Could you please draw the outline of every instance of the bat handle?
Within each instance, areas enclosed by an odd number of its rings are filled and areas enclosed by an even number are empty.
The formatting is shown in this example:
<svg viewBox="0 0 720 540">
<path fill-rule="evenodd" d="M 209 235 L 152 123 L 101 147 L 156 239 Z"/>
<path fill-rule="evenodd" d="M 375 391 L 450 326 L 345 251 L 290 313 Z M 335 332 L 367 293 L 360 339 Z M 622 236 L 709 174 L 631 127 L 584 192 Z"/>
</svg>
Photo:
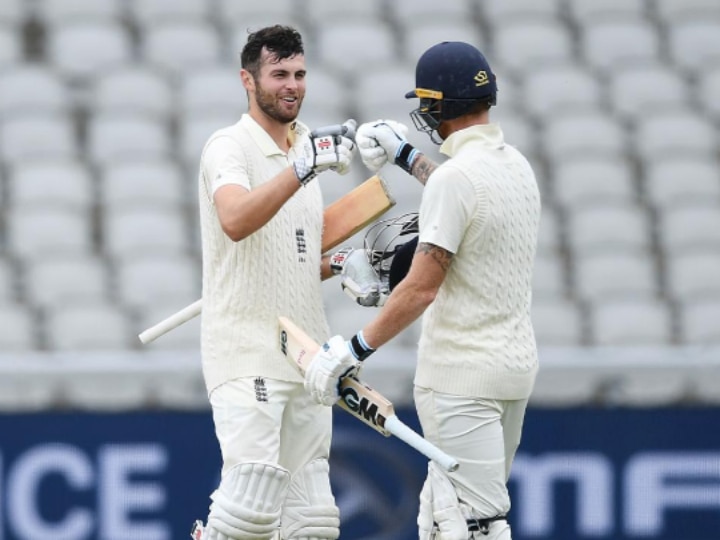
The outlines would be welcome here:
<svg viewBox="0 0 720 540">
<path fill-rule="evenodd" d="M 202 307 L 202 298 L 179 311 L 140 333 L 138 337 L 143 344 L 147 344 L 155 340 L 161 336 L 197 316 L 201 313 Z"/>
<path fill-rule="evenodd" d="M 452 472 L 458 469 L 459 465 L 458 461 L 421 436 L 404 423 L 395 415 L 392 415 L 385 419 L 384 427 L 389 432 L 432 460 L 439 464 L 446 471 Z"/>
</svg>

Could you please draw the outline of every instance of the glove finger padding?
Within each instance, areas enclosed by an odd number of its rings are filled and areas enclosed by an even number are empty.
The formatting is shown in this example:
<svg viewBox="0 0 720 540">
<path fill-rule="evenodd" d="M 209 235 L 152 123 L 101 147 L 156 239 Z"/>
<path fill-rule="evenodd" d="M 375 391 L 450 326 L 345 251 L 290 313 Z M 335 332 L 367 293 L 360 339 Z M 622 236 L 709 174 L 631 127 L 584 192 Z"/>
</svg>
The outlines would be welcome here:
<svg viewBox="0 0 720 540">
<path fill-rule="evenodd" d="M 331 164 L 329 168 L 342 175 L 346 174 L 350 169 L 350 165 L 356 149 L 355 143 L 350 139 L 346 137 L 340 137 L 339 143 L 336 144 L 336 163 Z"/>
<path fill-rule="evenodd" d="M 345 340 L 340 336 L 332 336 L 314 356 L 305 374 L 304 386 L 316 402 L 328 406 L 333 405 L 339 398 L 339 384 L 341 379 L 356 372 L 358 367 L 359 361 L 353 357 Z"/>
</svg>

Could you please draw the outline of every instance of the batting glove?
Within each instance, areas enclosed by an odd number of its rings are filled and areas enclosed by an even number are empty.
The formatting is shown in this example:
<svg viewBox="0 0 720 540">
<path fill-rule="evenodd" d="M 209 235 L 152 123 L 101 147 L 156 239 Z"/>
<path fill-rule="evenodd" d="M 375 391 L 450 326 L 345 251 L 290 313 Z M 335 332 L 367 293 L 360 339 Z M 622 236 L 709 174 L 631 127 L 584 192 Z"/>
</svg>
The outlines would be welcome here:
<svg viewBox="0 0 720 540">
<path fill-rule="evenodd" d="M 388 161 L 397 165 L 410 174 L 412 166 L 416 158 L 422 153 L 406 140 L 408 129 L 404 124 L 391 120 L 378 120 L 362 124 L 358 129 L 356 139 L 362 161 L 371 171 L 376 172 Z"/>
<path fill-rule="evenodd" d="M 293 161 L 292 165 L 299 182 L 304 186 L 321 172 L 332 169 L 340 174 L 346 174 L 349 170 L 351 161 L 355 151 L 354 137 L 356 125 L 356 121 L 351 119 L 341 125 L 324 127 L 312 131 L 301 147 L 301 155 Z"/>
<path fill-rule="evenodd" d="M 369 261 L 366 250 L 346 247 L 331 255 L 330 266 L 334 274 L 341 276 L 341 289 L 358 304 L 364 307 L 381 307 L 385 302 L 389 294 L 388 284 L 381 281 Z"/>
<path fill-rule="evenodd" d="M 341 336 L 337 335 L 330 338 L 315 355 L 306 372 L 304 384 L 305 388 L 316 402 L 330 407 L 339 400 L 339 384 L 342 378 L 356 373 L 359 368 L 359 360 L 354 357 L 348 344 Z"/>
</svg>

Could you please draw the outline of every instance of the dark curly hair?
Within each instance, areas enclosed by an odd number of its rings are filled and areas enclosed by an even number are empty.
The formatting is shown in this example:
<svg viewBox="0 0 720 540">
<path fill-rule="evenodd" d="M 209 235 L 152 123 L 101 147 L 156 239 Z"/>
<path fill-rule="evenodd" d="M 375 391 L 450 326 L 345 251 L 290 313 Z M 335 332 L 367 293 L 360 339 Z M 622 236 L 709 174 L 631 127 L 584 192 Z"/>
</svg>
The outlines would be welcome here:
<svg viewBox="0 0 720 540">
<path fill-rule="evenodd" d="M 289 26 L 275 25 L 259 29 L 254 32 L 249 32 L 248 40 L 241 53 L 241 67 L 251 73 L 255 79 L 260 73 L 262 49 L 265 48 L 274 55 L 274 62 L 304 54 L 304 48 L 301 34 L 295 29 Z"/>
</svg>

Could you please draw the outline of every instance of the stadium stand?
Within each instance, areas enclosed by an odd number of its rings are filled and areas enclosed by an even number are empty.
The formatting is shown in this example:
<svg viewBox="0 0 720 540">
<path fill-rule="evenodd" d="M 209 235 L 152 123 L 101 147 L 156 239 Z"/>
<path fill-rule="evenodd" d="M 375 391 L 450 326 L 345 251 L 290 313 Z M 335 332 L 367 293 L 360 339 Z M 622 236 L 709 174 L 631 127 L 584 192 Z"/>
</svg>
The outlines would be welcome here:
<svg viewBox="0 0 720 540">
<path fill-rule="evenodd" d="M 203 144 L 212 131 L 235 121 L 247 105 L 238 76 L 238 52 L 249 30 L 275 21 L 296 24 L 306 37 L 309 89 L 302 116 L 310 126 L 390 116 L 410 125 L 409 139 L 439 160 L 436 146 L 413 129 L 404 92 L 412 87 L 416 56 L 440 39 L 471 39 L 486 52 L 499 77 L 499 104 L 493 114 L 511 142 L 526 152 L 536 169 L 544 203 L 534 287 L 533 319 L 540 348 L 548 352 L 550 375 L 539 380 L 536 401 L 556 405 L 604 401 L 633 405 L 717 399 L 719 382 L 691 371 L 675 385 L 659 376 L 648 391 L 635 370 L 620 371 L 613 380 L 596 371 L 576 372 L 558 359 L 557 348 L 592 357 L 606 347 L 657 347 L 663 350 L 720 343 L 720 99 L 720 4 L 714 0 L 460 0 L 446 4 L 424 0 L 379 0 L 356 2 L 325 0 L 265 0 L 255 3 L 226 0 L 3 0 L 0 13 L 0 350 L 40 354 L 93 350 L 123 355 L 174 353 L 198 349 L 198 318 L 141 351 L 135 334 L 201 296 L 196 201 L 197 164 Z M 176 371 L 177 383 L 108 397 L 101 387 L 83 392 L 81 383 L 27 393 L 26 408 L 34 409 L 61 399 L 85 407 L 123 408 L 152 401 L 179 408 L 198 401 L 197 363 Z M 334 330 L 348 334 L 370 315 L 349 303 L 338 287 L 327 287 L 326 299 Z M 422 188 L 400 171 L 383 172 L 399 203 L 390 215 L 416 210 Z M 360 164 L 346 177 L 328 175 L 321 180 L 328 203 L 370 175 Z M 389 353 L 410 364 L 418 327 L 413 327 Z M 331 24 L 316 25 L 312 14 L 320 12 Z M 11 397 L 3 396 L 0 408 L 10 407 Z"/>
</svg>

